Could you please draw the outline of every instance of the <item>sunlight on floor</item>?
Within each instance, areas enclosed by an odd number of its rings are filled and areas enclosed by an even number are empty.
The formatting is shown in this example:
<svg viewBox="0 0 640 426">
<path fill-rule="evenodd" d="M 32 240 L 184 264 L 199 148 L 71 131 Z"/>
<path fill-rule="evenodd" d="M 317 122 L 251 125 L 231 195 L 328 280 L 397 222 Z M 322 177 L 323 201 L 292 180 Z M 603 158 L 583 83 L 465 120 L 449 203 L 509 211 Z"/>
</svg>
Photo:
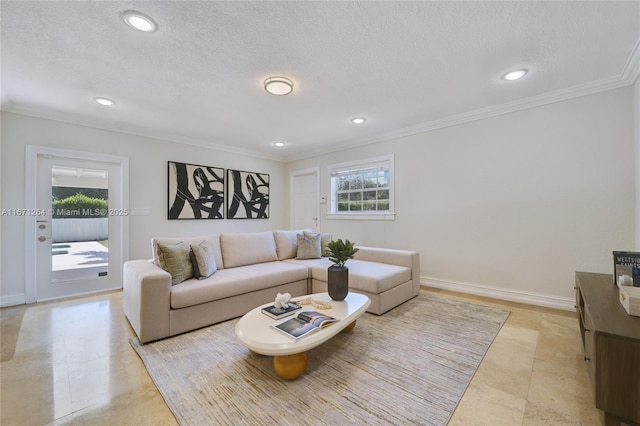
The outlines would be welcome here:
<svg viewBox="0 0 640 426">
<path fill-rule="evenodd" d="M 96 241 L 88 241 L 86 242 L 78 242 L 58 243 L 52 244 L 52 271 L 57 271 L 70 269 L 85 268 L 108 265 L 108 261 L 109 257 L 108 248 Z"/>
</svg>

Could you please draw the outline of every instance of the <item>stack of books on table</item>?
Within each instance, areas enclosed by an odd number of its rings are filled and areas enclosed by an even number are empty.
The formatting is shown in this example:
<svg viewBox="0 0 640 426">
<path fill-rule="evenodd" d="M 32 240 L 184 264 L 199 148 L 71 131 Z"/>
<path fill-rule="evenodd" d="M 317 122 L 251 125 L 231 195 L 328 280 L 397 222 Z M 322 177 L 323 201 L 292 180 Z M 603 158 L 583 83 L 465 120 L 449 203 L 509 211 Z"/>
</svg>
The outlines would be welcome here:
<svg viewBox="0 0 640 426">
<path fill-rule="evenodd" d="M 294 314 L 297 310 L 301 308 L 301 306 L 293 302 L 289 302 L 284 308 L 280 308 L 273 305 L 263 308 L 262 309 L 262 313 L 272 318 L 277 319 L 283 318 Z"/>
</svg>

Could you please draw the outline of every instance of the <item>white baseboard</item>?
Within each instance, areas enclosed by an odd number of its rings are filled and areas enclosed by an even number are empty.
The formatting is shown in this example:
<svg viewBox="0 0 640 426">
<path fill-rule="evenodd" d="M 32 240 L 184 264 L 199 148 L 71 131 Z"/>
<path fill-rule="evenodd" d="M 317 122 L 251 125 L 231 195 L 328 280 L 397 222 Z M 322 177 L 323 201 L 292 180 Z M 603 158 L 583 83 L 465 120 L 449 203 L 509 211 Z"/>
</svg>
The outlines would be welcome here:
<svg viewBox="0 0 640 426">
<path fill-rule="evenodd" d="M 461 282 L 421 276 L 421 285 L 442 289 L 509 301 L 570 311 L 575 311 L 575 300 L 571 298 L 564 298 L 556 296 L 514 290 L 471 283 Z"/>
<path fill-rule="evenodd" d="M 24 294 L 20 294 L 16 295 L 6 296 L 0 297 L 0 307 L 7 307 L 12 306 L 21 305 L 26 303 L 26 295 Z"/>
<path fill-rule="evenodd" d="M 71 296 L 63 296 L 51 298 L 47 298 L 38 300 L 38 302 L 44 302 L 73 297 L 87 296 L 122 289 L 122 285 L 115 287 L 91 291 L 79 293 L 75 294 Z M 6 307 L 19 305 L 26 304 L 26 296 L 27 295 L 23 294 L 1 297 L 0 298 L 0 307 Z"/>
<path fill-rule="evenodd" d="M 39 299 L 38 302 L 45 302 L 58 300 L 78 297 L 89 296 L 98 294 L 123 289 L 122 285 L 98 290 L 94 290 L 85 292 L 76 293 L 72 295 L 59 296 L 57 297 Z"/>
</svg>

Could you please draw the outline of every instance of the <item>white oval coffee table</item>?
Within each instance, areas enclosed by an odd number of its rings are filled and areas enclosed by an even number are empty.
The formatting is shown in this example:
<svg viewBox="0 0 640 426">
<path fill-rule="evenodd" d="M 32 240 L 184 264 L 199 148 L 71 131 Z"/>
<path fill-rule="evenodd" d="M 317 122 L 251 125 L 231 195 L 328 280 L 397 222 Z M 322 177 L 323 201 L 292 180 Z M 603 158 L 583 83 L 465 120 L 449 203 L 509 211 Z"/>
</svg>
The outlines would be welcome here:
<svg viewBox="0 0 640 426">
<path fill-rule="evenodd" d="M 273 302 L 262 305 L 252 310 L 242 317 L 236 326 L 235 332 L 242 344 L 255 353 L 272 356 L 275 370 L 280 377 L 290 380 L 295 379 L 302 375 L 307 365 L 307 351 L 325 342 L 340 332 L 353 329 L 357 318 L 363 314 L 371 303 L 368 297 L 359 293 L 349 292 L 346 298 L 342 301 L 333 301 L 327 293 L 319 293 L 306 296 L 292 298 L 292 301 L 299 301 L 310 297 L 315 301 L 331 302 L 331 308 L 322 310 L 309 305 L 303 305 L 302 310 L 314 310 L 341 320 L 335 323 L 296 340 L 274 329 L 271 325 L 284 319 L 274 320 L 261 312 L 261 308 L 273 304 Z"/>
</svg>

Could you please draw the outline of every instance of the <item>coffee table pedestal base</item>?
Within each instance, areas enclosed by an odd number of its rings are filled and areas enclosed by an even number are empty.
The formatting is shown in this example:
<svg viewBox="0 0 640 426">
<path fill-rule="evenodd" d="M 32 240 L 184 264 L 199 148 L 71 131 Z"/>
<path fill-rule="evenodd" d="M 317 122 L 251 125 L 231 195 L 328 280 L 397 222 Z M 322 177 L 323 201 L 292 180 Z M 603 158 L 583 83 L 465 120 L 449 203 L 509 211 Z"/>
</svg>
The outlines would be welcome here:
<svg viewBox="0 0 640 426">
<path fill-rule="evenodd" d="M 308 358 L 307 352 L 298 353 L 289 355 L 284 355 L 274 356 L 273 361 L 274 368 L 277 374 L 282 378 L 288 380 L 292 380 L 296 379 L 302 375 L 306 369 Z"/>
<path fill-rule="evenodd" d="M 353 330 L 355 328 L 356 324 L 356 320 L 355 320 L 342 330 L 342 332 L 349 332 Z"/>
</svg>

